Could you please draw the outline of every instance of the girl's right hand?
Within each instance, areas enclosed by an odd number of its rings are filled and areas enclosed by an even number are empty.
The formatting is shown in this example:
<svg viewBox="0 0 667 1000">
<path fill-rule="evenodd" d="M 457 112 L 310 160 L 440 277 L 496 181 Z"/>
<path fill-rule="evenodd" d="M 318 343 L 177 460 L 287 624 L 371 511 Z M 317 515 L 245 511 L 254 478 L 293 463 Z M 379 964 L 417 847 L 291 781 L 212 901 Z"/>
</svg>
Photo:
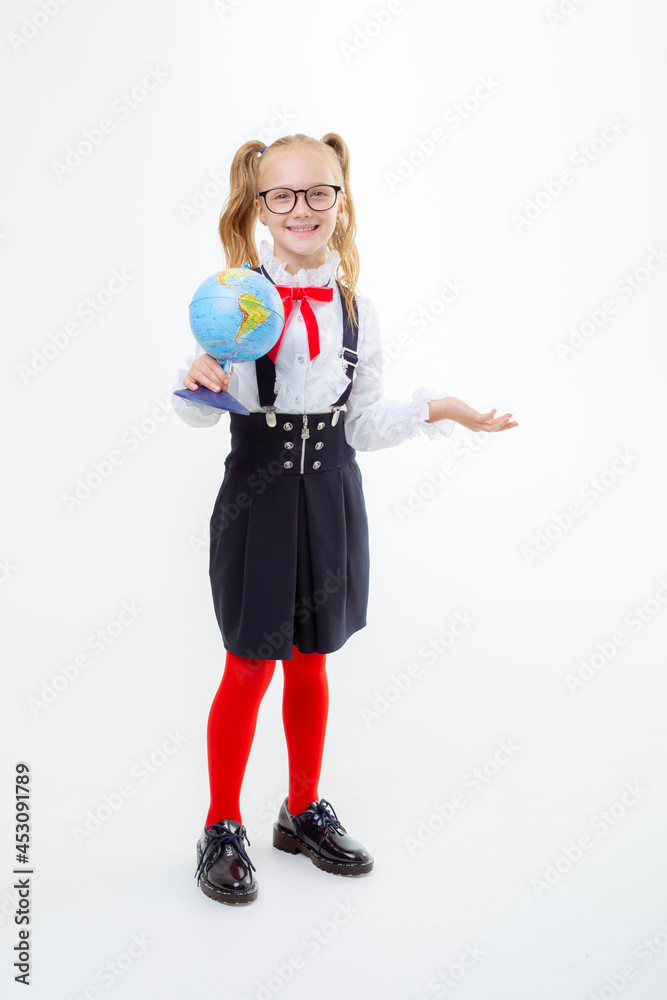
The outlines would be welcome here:
<svg viewBox="0 0 667 1000">
<path fill-rule="evenodd" d="M 185 389 L 196 390 L 201 385 L 213 391 L 228 390 L 229 377 L 223 370 L 222 366 L 211 356 L 207 354 L 203 354 L 194 361 L 190 370 L 183 380 L 183 385 Z"/>
</svg>

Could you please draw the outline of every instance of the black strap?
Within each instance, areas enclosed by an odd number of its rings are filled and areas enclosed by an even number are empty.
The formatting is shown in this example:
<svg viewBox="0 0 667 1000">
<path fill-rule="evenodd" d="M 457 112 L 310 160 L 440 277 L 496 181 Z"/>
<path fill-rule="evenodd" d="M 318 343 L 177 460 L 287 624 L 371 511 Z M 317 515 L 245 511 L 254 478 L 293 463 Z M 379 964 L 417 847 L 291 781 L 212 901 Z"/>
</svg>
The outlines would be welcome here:
<svg viewBox="0 0 667 1000">
<path fill-rule="evenodd" d="M 351 391 L 355 369 L 358 359 L 357 349 L 358 339 L 358 311 L 356 299 L 353 301 L 356 323 L 352 324 L 344 296 L 340 284 L 337 282 L 341 298 L 343 317 L 343 347 L 342 356 L 346 362 L 345 375 L 351 380 L 338 399 L 331 406 L 340 407 L 345 403 Z M 276 394 L 274 390 L 275 380 L 275 365 L 267 353 L 255 361 L 260 406 L 265 407 L 275 405 Z M 251 269 L 262 274 L 275 284 L 263 266 Z"/>
</svg>

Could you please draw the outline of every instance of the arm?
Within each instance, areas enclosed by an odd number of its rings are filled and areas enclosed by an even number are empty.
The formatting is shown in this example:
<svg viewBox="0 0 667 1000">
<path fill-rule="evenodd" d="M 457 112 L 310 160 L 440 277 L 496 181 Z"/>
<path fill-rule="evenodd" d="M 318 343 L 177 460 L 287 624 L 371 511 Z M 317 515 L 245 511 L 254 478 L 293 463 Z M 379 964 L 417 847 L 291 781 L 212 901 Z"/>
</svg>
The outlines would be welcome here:
<svg viewBox="0 0 667 1000">
<path fill-rule="evenodd" d="M 416 389 L 409 400 L 393 400 L 384 396 L 382 349 L 377 312 L 373 304 L 366 297 L 358 296 L 359 318 L 359 360 L 345 414 L 345 432 L 348 443 L 357 450 L 374 450 L 397 445 L 422 433 L 431 438 L 449 437 L 455 428 L 454 419 L 447 413 L 431 409 L 431 400 L 443 403 L 449 399 L 441 389 L 433 390 L 422 386 Z"/>
<path fill-rule="evenodd" d="M 182 397 L 171 395 L 174 412 L 187 424 L 194 427 L 210 427 L 215 425 L 220 418 L 222 411 L 213 407 L 187 400 Z M 198 383 L 193 376 L 200 378 L 200 383 L 212 389 L 214 384 L 212 377 L 196 373 L 205 363 L 199 360 L 204 355 L 214 365 L 218 364 L 205 353 L 202 347 L 195 341 L 196 347 L 196 353 L 189 356 L 186 362 L 187 368 L 179 369 L 176 375 L 176 381 L 172 387 L 172 393 L 178 389 L 196 389 Z"/>
</svg>

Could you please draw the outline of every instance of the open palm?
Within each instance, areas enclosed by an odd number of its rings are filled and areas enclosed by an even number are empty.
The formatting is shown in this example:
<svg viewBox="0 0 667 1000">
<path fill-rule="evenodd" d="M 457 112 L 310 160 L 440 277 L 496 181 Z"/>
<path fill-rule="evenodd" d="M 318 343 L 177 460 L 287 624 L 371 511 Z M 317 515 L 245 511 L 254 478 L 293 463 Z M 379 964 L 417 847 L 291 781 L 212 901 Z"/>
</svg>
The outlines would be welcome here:
<svg viewBox="0 0 667 1000">
<path fill-rule="evenodd" d="M 509 420 L 513 415 L 509 413 L 494 417 L 497 411 L 495 408 L 485 413 L 478 412 L 462 400 L 448 395 L 441 401 L 434 401 L 434 403 L 445 403 L 445 416 L 450 419 L 473 431 L 483 431 L 492 432 L 505 430 L 518 426 L 518 422 Z"/>
</svg>

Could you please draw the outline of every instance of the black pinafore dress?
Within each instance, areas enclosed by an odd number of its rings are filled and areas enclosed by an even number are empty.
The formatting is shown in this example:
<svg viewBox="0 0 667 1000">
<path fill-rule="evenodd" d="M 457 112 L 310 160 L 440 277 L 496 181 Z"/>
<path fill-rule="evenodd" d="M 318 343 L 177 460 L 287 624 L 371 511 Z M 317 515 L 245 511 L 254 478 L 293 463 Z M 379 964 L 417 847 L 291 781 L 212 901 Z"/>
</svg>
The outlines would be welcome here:
<svg viewBox="0 0 667 1000">
<path fill-rule="evenodd" d="M 238 656 L 267 660 L 292 658 L 294 645 L 302 653 L 328 653 L 339 649 L 351 635 L 366 625 L 369 582 L 369 550 L 367 518 L 360 470 L 353 449 L 344 438 L 344 415 L 337 410 L 349 397 L 352 381 L 327 412 L 308 414 L 275 413 L 275 366 L 267 354 L 255 362 L 260 403 L 265 412 L 243 415 L 231 413 L 231 449 L 225 460 L 225 474 L 211 514 L 209 571 L 214 608 L 225 648 Z M 341 292 L 343 315 L 343 358 L 349 363 L 345 373 L 353 379 L 357 355 L 358 325 L 352 324 Z M 254 268 L 270 279 L 264 268 Z"/>
</svg>

